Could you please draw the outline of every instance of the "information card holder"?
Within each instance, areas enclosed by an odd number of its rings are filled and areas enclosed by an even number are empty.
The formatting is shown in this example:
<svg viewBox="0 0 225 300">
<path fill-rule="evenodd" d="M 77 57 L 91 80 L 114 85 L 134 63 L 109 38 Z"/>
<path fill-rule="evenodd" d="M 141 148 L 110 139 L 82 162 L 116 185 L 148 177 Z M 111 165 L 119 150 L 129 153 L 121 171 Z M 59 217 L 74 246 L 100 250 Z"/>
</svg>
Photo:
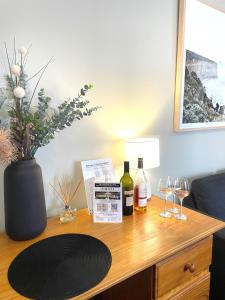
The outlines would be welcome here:
<svg viewBox="0 0 225 300">
<path fill-rule="evenodd" d="M 93 221 L 99 223 L 121 223 L 122 221 L 122 188 L 120 183 L 95 183 L 94 189 L 93 212 Z"/>
</svg>

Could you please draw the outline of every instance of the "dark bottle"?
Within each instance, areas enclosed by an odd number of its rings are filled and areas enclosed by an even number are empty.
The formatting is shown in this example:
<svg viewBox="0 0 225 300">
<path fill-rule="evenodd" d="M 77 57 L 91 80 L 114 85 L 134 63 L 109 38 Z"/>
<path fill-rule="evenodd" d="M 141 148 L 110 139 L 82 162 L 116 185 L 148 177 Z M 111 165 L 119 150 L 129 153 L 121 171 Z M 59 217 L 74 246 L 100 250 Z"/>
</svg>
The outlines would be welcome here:
<svg viewBox="0 0 225 300">
<path fill-rule="evenodd" d="M 128 215 L 132 215 L 133 213 L 133 201 L 134 191 L 133 189 L 134 185 L 133 180 L 130 175 L 129 172 L 129 163 L 130 162 L 126 161 L 124 163 L 124 173 L 120 181 L 122 185 L 122 192 L 123 210 L 123 215 L 127 216 Z"/>
</svg>

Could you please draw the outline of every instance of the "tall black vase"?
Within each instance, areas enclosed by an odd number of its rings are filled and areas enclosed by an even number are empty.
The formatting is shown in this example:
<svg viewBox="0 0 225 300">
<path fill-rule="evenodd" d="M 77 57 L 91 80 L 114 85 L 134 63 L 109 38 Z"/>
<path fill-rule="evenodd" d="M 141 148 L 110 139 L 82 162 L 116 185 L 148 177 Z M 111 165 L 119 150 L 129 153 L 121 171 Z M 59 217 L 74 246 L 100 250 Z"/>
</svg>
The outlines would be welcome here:
<svg viewBox="0 0 225 300">
<path fill-rule="evenodd" d="M 42 174 L 40 166 L 37 164 L 35 159 L 12 163 L 5 169 L 4 176 L 4 195 L 5 217 L 5 229 L 8 236 L 14 240 L 26 240 L 31 239 L 37 236 L 45 229 L 47 222 L 46 209 L 43 185 Z"/>
</svg>

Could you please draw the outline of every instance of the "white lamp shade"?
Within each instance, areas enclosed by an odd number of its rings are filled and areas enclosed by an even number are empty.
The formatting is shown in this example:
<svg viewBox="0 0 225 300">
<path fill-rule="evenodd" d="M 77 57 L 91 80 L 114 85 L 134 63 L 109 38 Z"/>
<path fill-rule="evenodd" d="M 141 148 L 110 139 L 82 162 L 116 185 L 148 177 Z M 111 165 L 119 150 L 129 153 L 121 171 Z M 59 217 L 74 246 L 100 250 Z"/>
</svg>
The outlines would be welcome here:
<svg viewBox="0 0 225 300">
<path fill-rule="evenodd" d="M 129 161 L 130 163 L 130 167 L 133 168 L 137 168 L 138 158 L 143 158 L 143 168 L 146 169 L 154 168 L 159 166 L 160 165 L 159 144 L 159 139 L 157 138 L 136 138 L 134 139 L 129 139 L 125 140 L 125 160 Z"/>
</svg>

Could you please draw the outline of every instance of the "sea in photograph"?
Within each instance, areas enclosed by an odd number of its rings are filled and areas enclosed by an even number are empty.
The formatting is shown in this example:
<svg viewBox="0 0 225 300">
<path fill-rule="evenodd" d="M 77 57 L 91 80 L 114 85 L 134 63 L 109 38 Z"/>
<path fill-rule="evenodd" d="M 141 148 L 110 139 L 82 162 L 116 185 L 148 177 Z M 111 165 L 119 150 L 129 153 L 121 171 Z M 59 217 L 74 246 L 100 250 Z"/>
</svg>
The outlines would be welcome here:
<svg viewBox="0 0 225 300">
<path fill-rule="evenodd" d="M 205 85 L 207 96 L 212 99 L 213 104 L 216 105 L 217 102 L 220 106 L 225 105 L 225 64 L 223 63 L 217 63 L 217 78 L 209 78 L 202 81 L 204 87 Z"/>
</svg>

